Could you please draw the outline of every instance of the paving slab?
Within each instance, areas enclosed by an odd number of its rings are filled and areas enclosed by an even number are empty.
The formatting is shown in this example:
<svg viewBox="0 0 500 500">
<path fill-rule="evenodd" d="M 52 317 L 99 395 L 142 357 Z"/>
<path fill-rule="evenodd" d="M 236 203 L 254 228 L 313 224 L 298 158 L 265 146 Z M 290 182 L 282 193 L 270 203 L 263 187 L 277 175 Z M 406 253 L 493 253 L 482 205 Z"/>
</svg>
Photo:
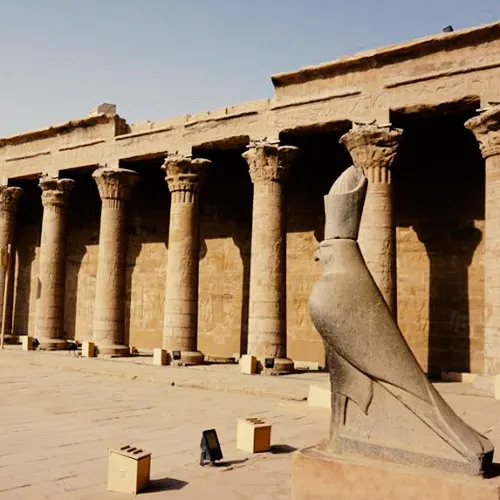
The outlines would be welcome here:
<svg viewBox="0 0 500 500">
<path fill-rule="evenodd" d="M 149 366 L 146 360 L 114 360 L 84 359 L 58 354 L 5 350 L 0 356 L 0 500 L 17 499 L 124 499 L 132 496 L 106 492 L 108 448 L 126 444 L 138 445 L 152 453 L 151 488 L 140 496 L 147 498 L 195 499 L 213 496 L 222 499 L 290 499 L 291 452 L 318 442 L 328 434 L 329 409 L 309 408 L 305 399 L 310 384 L 325 381 L 328 374 L 312 373 L 282 377 L 245 376 L 238 373 L 235 367 L 213 366 L 187 369 Z M 447 384 L 444 396 L 463 418 L 488 436 L 500 448 L 500 401 L 464 394 L 459 385 Z M 236 419 L 251 416 L 263 418 L 272 423 L 272 452 L 253 455 L 236 449 Z M 201 431 L 210 428 L 217 429 L 225 458 L 220 467 L 199 467 Z"/>
</svg>

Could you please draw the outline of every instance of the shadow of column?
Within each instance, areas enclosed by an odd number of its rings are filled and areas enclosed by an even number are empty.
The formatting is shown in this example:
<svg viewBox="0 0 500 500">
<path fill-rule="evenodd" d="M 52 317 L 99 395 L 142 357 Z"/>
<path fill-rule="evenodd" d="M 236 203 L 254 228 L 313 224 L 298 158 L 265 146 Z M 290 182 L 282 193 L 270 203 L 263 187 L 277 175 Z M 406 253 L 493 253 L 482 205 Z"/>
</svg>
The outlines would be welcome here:
<svg viewBox="0 0 500 500">
<path fill-rule="evenodd" d="M 13 331 L 15 335 L 27 335 L 29 331 L 30 312 L 31 283 L 33 271 L 33 264 L 35 257 L 39 234 L 31 228 L 22 228 L 27 230 L 23 238 L 19 242 L 17 248 L 17 253 L 18 269 L 15 289 L 16 289 L 13 314 Z"/>
<path fill-rule="evenodd" d="M 250 287 L 250 269 L 251 247 L 251 233 L 248 231 L 240 231 L 236 230 L 232 237 L 235 244 L 239 248 L 243 269 L 242 292 L 240 334 L 240 354 L 242 355 L 247 354 L 248 344 L 248 331 L 249 309 Z"/>
<path fill-rule="evenodd" d="M 79 276 L 82 262 L 84 257 L 87 252 L 86 243 L 81 236 L 77 238 L 68 238 L 67 246 L 66 265 L 65 293 L 64 316 L 64 334 L 66 339 L 75 339 L 76 333 L 77 307 Z"/>
<path fill-rule="evenodd" d="M 442 221 L 438 223 L 417 224 L 414 228 L 420 240 L 425 246 L 429 260 L 429 322 L 428 345 L 428 377 L 440 379 L 442 371 L 468 372 L 470 368 L 470 326 L 468 269 L 471 263 L 475 251 L 482 238 L 482 232 L 475 227 L 473 221 Z"/>
</svg>

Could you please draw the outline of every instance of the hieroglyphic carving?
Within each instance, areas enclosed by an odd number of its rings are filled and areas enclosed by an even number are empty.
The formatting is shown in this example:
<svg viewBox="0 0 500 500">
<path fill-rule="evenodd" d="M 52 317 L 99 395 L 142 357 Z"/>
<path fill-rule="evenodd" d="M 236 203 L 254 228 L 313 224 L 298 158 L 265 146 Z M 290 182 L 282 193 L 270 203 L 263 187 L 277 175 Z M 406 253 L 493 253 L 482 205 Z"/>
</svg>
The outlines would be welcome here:
<svg viewBox="0 0 500 500">
<path fill-rule="evenodd" d="M 10 260 L 8 268 L 0 266 L 0 326 L 2 319 L 2 315 L 4 304 L 4 294 L 6 283 L 7 274 L 9 271 L 9 281 L 8 285 L 5 318 L 5 334 L 11 334 L 12 318 L 13 279 L 15 272 L 15 244 L 16 218 L 19 201 L 23 191 L 21 188 L 4 185 L 0 185 L 0 249 L 5 252 L 10 244 Z"/>
<path fill-rule="evenodd" d="M 126 202 L 129 198 L 132 188 L 140 176 L 134 171 L 125 169 L 101 167 L 93 173 L 102 201 L 98 262 L 93 330 L 93 338 L 97 345 L 100 354 L 121 355 L 128 355 L 129 349 L 124 345 L 124 327 L 125 317 L 124 302 L 127 243 L 126 236 Z"/>
<path fill-rule="evenodd" d="M 266 358 L 278 359 L 280 364 L 275 364 L 276 371 L 288 371 L 293 365 L 286 357 L 286 232 L 285 221 L 284 184 L 293 160 L 297 156 L 298 148 L 291 146 L 280 146 L 276 143 L 256 142 L 251 144 L 243 156 L 247 161 L 251 178 L 254 185 L 254 196 L 251 247 L 250 286 L 248 340 L 248 353 L 256 356 L 262 365 Z"/>
<path fill-rule="evenodd" d="M 480 115 L 469 120 L 465 123 L 465 127 L 473 132 L 479 144 L 482 156 L 485 160 L 485 214 L 484 247 L 484 371 L 488 374 L 500 374 L 500 305 L 500 267 L 498 261 L 498 255 L 500 251 L 500 206 L 498 195 L 500 188 L 500 106 L 497 105 L 483 111 Z"/>
<path fill-rule="evenodd" d="M 35 334 L 42 349 L 60 349 L 65 347 L 66 343 L 64 339 L 64 295 L 66 272 L 65 262 L 66 258 L 66 214 L 70 196 L 75 184 L 73 179 L 62 179 L 45 175 L 40 178 L 39 185 L 42 191 L 43 213 L 39 263 L 39 295 L 36 307 L 36 325 Z"/>
<path fill-rule="evenodd" d="M 203 355 L 197 351 L 198 299 L 199 257 L 199 228 L 198 195 L 206 170 L 211 162 L 205 159 L 173 155 L 166 158 L 164 165 L 168 187 L 172 195 L 170 215 L 164 313 L 163 338 L 163 348 L 169 351 L 181 351 L 181 361 L 188 364 L 195 364 L 203 361 Z"/>
</svg>

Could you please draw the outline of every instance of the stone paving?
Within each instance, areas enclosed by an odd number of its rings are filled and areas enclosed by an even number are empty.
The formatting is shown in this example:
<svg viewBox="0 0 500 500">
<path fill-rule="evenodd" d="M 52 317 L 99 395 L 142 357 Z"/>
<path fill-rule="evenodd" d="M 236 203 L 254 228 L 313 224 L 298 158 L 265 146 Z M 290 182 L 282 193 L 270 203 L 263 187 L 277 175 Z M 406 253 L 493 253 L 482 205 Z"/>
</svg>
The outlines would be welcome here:
<svg viewBox="0 0 500 500">
<path fill-rule="evenodd" d="M 324 373 L 277 377 L 241 376 L 234 367 L 175 368 L 146 366 L 147 361 L 130 359 L 126 361 L 81 359 L 59 354 L 2 351 L 0 358 L 0 499 L 123 499 L 131 496 L 106 491 L 107 469 L 107 448 L 125 444 L 134 444 L 152 452 L 152 488 L 141 497 L 155 498 L 195 499 L 209 497 L 224 499 L 290 499 L 291 451 L 316 443 L 328 434 L 329 410 L 309 408 L 304 400 L 304 392 L 311 382 L 327 380 Z M 447 399 L 463 418 L 485 434 L 500 448 L 500 401 L 462 394 L 463 384 L 438 384 Z M 236 449 L 236 418 L 248 416 L 264 417 L 273 425 L 272 440 L 274 447 L 271 453 L 251 455 Z M 200 467 L 198 463 L 201 430 L 216 427 L 222 445 L 224 460 L 220 467 Z M 200 388 L 185 386 L 196 382 Z"/>
</svg>

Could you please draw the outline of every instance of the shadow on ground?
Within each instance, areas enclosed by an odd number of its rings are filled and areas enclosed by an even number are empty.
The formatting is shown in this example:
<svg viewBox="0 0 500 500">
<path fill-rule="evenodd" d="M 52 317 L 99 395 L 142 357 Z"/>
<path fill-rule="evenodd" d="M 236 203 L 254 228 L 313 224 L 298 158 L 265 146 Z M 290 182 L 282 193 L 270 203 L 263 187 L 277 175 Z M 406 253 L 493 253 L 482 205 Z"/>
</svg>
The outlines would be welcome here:
<svg viewBox="0 0 500 500">
<path fill-rule="evenodd" d="M 148 487 L 142 492 L 149 493 L 160 492 L 170 490 L 179 490 L 185 487 L 188 483 L 184 481 L 171 478 L 164 478 L 160 479 L 151 480 Z"/>
</svg>

